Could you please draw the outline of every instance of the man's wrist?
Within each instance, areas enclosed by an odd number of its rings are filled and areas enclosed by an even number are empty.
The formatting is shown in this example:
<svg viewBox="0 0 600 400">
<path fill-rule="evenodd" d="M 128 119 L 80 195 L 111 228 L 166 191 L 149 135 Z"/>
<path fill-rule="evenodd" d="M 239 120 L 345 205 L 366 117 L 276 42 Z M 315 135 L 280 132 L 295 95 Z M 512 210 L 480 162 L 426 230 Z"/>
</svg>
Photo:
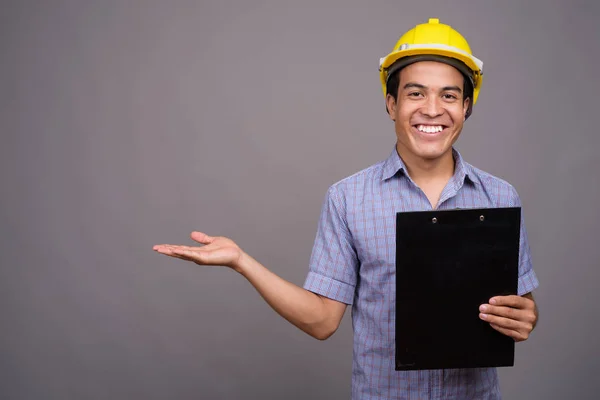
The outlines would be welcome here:
<svg viewBox="0 0 600 400">
<path fill-rule="evenodd" d="M 249 267 L 250 267 L 252 258 L 246 253 L 242 250 L 240 248 L 240 253 L 238 258 L 237 259 L 232 265 L 232 269 L 244 276 L 245 276 L 248 271 Z"/>
</svg>

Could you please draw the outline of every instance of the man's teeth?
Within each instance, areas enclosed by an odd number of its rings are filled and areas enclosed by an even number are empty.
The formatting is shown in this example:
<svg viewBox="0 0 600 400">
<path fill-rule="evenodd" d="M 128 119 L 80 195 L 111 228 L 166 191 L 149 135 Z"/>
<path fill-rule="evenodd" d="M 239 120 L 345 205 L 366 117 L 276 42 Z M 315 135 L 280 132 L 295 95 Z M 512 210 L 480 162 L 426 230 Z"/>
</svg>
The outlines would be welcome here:
<svg viewBox="0 0 600 400">
<path fill-rule="evenodd" d="M 418 125 L 417 128 L 419 131 L 429 133 L 435 133 L 440 132 L 444 129 L 443 126 L 439 125 L 438 126 L 426 125 Z"/>
</svg>

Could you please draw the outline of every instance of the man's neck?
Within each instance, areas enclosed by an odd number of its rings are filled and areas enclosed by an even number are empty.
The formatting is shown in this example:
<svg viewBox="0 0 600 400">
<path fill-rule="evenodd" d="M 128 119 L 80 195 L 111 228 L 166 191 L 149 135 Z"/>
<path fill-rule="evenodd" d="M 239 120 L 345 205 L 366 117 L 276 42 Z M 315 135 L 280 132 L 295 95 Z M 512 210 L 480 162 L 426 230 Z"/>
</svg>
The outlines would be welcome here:
<svg viewBox="0 0 600 400">
<path fill-rule="evenodd" d="M 455 166 L 455 162 L 451 148 L 441 157 L 434 159 L 425 159 L 417 157 L 412 153 L 397 146 L 397 151 L 403 162 L 411 179 L 420 187 L 426 186 L 433 183 L 440 182 L 446 183 L 454 174 Z"/>
</svg>

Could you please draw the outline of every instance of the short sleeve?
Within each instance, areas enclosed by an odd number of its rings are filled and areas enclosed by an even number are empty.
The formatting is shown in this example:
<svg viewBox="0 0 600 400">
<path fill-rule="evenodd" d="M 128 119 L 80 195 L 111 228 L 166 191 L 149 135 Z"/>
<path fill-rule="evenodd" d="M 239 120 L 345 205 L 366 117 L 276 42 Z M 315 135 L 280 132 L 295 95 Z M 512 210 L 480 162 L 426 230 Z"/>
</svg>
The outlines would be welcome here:
<svg viewBox="0 0 600 400">
<path fill-rule="evenodd" d="M 340 195 L 336 186 L 331 186 L 328 191 L 322 207 L 315 240 L 310 260 L 309 271 L 304 284 L 305 289 L 323 296 L 349 305 L 353 303 L 358 271 L 358 259 L 346 218 L 346 206 L 344 197 Z"/>
<path fill-rule="evenodd" d="M 523 295 L 531 292 L 539 286 L 538 280 L 533 268 L 529 243 L 528 240 L 523 212 L 521 209 L 520 243 L 519 260 L 518 295 L 522 296 Z M 510 206 L 515 207 L 521 207 L 521 201 L 519 196 L 515 189 L 512 187 L 511 195 Z"/>
</svg>

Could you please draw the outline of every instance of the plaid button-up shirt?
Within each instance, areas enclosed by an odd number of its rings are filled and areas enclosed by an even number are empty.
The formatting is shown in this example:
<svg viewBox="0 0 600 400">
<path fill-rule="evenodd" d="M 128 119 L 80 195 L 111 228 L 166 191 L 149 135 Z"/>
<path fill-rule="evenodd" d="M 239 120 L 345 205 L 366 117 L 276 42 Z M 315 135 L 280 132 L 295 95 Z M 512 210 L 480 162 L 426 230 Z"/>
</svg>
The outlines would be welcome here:
<svg viewBox="0 0 600 400">
<path fill-rule="evenodd" d="M 308 274 L 304 285 L 305 289 L 352 306 L 352 319 L 354 330 L 352 392 L 352 399 L 501 399 L 496 368 L 459 369 L 420 371 L 395 371 L 395 220 L 397 212 L 431 210 L 432 206 L 424 193 L 410 178 L 395 148 L 388 159 L 355 174 L 331 186 L 328 191 L 322 209 Z M 442 192 L 437 209 L 514 207 L 521 205 L 517 192 L 511 185 L 464 162 L 459 153 L 454 148 L 455 172 Z M 539 284 L 532 266 L 526 230 L 522 220 L 521 227 L 518 295 L 532 292 Z"/>
</svg>

